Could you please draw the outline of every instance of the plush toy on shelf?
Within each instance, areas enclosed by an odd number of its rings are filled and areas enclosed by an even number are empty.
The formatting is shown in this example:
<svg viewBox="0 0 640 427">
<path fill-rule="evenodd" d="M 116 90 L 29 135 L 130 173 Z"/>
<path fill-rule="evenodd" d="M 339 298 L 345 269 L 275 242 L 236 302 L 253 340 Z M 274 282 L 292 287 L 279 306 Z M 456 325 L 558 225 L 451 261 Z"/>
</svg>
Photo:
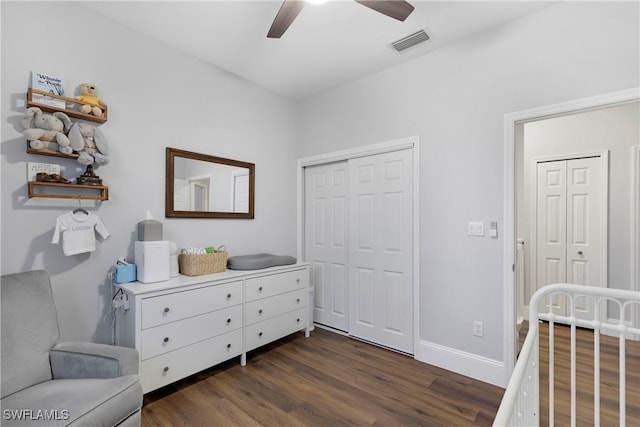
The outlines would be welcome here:
<svg viewBox="0 0 640 427">
<path fill-rule="evenodd" d="M 39 107 L 31 107 L 26 110 L 22 123 L 25 129 L 24 134 L 31 148 L 36 150 L 47 149 L 51 141 L 58 144 L 58 151 L 65 154 L 71 154 L 73 150 L 67 135 L 72 125 L 70 118 L 64 112 L 56 112 L 52 114 L 45 114 Z"/>
<path fill-rule="evenodd" d="M 94 84 L 87 83 L 82 83 L 80 86 L 80 95 L 75 97 L 78 100 L 84 104 L 79 106 L 79 112 L 86 114 L 91 114 L 97 117 L 103 117 L 103 109 L 100 107 L 104 107 L 105 105 L 102 101 L 97 95 L 97 90 Z"/>
<path fill-rule="evenodd" d="M 108 147 L 106 139 L 100 129 L 93 125 L 87 123 L 75 122 L 69 131 L 69 140 L 72 149 L 79 154 L 78 163 L 85 165 L 92 165 L 101 166 L 109 163 L 108 152 Z"/>
</svg>

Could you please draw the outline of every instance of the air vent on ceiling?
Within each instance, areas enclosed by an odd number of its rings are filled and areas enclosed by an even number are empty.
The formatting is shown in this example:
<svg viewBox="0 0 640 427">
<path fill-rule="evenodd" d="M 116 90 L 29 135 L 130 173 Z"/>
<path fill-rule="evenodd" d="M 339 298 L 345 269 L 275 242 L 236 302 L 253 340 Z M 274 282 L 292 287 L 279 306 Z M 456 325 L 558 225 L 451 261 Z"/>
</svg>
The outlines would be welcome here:
<svg viewBox="0 0 640 427">
<path fill-rule="evenodd" d="M 424 42 L 430 39 L 427 33 L 423 30 L 419 31 L 399 40 L 392 43 L 392 47 L 398 52 L 400 52 Z"/>
</svg>

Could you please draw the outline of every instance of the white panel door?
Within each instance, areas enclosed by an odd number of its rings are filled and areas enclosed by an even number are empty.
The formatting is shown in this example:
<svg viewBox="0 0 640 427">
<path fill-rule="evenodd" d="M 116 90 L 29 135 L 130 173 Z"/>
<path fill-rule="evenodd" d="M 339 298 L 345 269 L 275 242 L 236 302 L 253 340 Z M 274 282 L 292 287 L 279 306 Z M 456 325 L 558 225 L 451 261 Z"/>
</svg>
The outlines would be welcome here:
<svg viewBox="0 0 640 427">
<path fill-rule="evenodd" d="M 348 311 L 347 224 L 347 186 L 348 180 L 347 161 L 315 166 L 305 168 L 305 260 L 311 263 L 312 282 L 315 288 L 313 316 L 315 322 L 344 331 L 348 331 Z"/>
<path fill-rule="evenodd" d="M 601 228 L 603 198 L 601 160 L 597 157 L 538 163 L 537 172 L 537 244 L 536 279 L 538 287 L 553 283 L 570 283 L 591 286 L 605 286 L 601 281 L 601 271 L 603 258 Z M 586 298 L 576 302 L 576 317 L 593 318 L 594 304 Z M 566 303 L 563 299 L 555 299 L 554 310 L 557 314 L 568 314 Z"/>
<path fill-rule="evenodd" d="M 182 179 L 174 179 L 174 204 L 173 209 L 177 211 L 189 210 L 190 202 L 190 194 L 189 181 Z"/>
<path fill-rule="evenodd" d="M 412 234 L 413 214 L 413 180 L 412 149 L 392 152 L 349 160 L 350 245 L 349 272 L 349 333 L 354 336 L 408 353 L 413 353 L 413 238 Z"/>
<path fill-rule="evenodd" d="M 556 161 L 552 162 L 537 163 L 537 210 L 536 221 L 537 231 L 536 240 L 537 244 L 536 275 L 537 289 L 552 283 L 565 283 L 567 279 L 566 272 L 566 237 L 567 233 L 566 206 L 566 161 Z M 565 298 L 556 297 L 553 302 L 554 312 L 558 314 L 564 314 L 565 308 Z"/>
<path fill-rule="evenodd" d="M 232 204 L 233 208 L 233 212 L 245 213 L 249 212 L 249 173 L 242 173 L 240 174 L 233 174 L 233 199 Z"/>
<path fill-rule="evenodd" d="M 601 231 L 600 227 L 602 210 L 601 171 L 599 158 L 586 158 L 567 161 L 567 282 L 589 286 L 602 286 L 600 270 L 602 265 Z M 589 319 L 593 318 L 594 303 L 585 298 L 576 301 L 576 317 Z"/>
</svg>

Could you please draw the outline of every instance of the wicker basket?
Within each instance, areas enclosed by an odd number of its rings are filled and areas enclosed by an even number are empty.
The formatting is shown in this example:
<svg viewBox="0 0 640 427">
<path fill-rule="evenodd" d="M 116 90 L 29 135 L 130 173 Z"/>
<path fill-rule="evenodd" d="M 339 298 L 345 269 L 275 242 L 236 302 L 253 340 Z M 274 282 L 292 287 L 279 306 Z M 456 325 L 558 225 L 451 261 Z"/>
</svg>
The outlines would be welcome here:
<svg viewBox="0 0 640 427">
<path fill-rule="evenodd" d="M 184 275 L 193 276 L 222 272 L 226 271 L 227 263 L 227 251 L 217 251 L 219 252 L 204 254 L 179 254 L 178 258 L 179 268 L 179 272 Z"/>
</svg>

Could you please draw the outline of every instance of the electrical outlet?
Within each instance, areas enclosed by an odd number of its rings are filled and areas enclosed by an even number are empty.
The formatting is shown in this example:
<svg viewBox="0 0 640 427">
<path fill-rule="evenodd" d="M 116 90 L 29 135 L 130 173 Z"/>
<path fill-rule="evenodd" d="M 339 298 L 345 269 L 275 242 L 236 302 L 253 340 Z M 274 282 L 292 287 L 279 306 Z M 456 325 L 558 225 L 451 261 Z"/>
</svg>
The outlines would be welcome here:
<svg viewBox="0 0 640 427">
<path fill-rule="evenodd" d="M 483 323 L 479 321 L 474 321 L 473 324 L 473 335 L 479 337 L 483 337 Z"/>
</svg>

